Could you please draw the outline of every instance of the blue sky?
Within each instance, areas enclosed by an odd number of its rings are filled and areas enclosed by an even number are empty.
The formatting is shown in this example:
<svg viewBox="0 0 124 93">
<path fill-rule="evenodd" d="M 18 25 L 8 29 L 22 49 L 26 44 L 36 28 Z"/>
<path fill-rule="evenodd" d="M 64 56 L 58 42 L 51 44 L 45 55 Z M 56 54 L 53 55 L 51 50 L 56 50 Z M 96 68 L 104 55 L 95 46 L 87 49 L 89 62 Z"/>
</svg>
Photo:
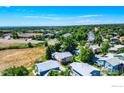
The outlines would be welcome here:
<svg viewBox="0 0 124 93">
<path fill-rule="evenodd" d="M 93 7 L 87 6 L 40 6 L 9 6 L 5 7 L 1 6 L 0 9 L 0 26 L 51 26 L 68 25 L 79 25 L 96 24 L 101 24 L 118 23 L 124 23 L 124 7 L 119 6 L 117 7 L 118 6 L 113 7 L 115 6 L 96 6 L 98 7 L 92 6 Z"/>
</svg>

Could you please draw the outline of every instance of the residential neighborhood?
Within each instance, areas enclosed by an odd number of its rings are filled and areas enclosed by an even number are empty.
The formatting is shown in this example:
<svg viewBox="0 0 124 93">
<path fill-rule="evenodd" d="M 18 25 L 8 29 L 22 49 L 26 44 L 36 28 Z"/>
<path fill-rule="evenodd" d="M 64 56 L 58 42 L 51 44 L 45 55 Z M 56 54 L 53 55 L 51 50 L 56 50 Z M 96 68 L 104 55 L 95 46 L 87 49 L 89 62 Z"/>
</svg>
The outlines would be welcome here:
<svg viewBox="0 0 124 93">
<path fill-rule="evenodd" d="M 99 7 L 95 6 L 94 7 L 86 6 L 88 7 L 79 6 L 73 7 L 75 6 L 66 7 L 68 6 L 45 6 L 11 6 L 9 7 L 0 7 L 0 76 L 124 76 L 124 20 L 123 7 L 116 7 L 112 6 L 108 8 L 104 6 Z"/>
<path fill-rule="evenodd" d="M 1 45 L 0 48 L 0 52 L 4 51 L 8 51 L 13 49 L 27 49 L 38 48 L 45 49 L 44 52 L 45 52 L 44 56 L 40 56 L 31 63 L 32 67 L 21 64 L 20 66 L 14 64 L 13 66 L 9 68 L 9 66 L 2 70 L 1 74 L 6 75 L 13 75 L 8 72 L 9 70 L 22 69 L 27 71 L 27 75 L 29 74 L 35 76 L 117 76 L 124 75 L 124 43 L 121 39 L 124 34 L 122 29 L 123 25 L 124 24 L 110 24 L 112 25 L 107 25 L 104 27 L 105 25 L 95 25 L 83 26 L 79 26 L 57 27 L 38 27 L 34 28 L 30 27 L 27 31 L 27 28 L 1 28 L 0 31 L 0 41 Z M 106 29 L 111 27 L 115 29 L 118 28 L 117 30 L 113 30 L 111 34 L 109 30 L 102 31 L 102 29 Z M 2 46 L 3 43 L 9 44 L 6 46 Z M 30 30 L 30 28 L 34 29 L 35 30 Z M 115 33 L 117 34 L 112 34 Z"/>
</svg>

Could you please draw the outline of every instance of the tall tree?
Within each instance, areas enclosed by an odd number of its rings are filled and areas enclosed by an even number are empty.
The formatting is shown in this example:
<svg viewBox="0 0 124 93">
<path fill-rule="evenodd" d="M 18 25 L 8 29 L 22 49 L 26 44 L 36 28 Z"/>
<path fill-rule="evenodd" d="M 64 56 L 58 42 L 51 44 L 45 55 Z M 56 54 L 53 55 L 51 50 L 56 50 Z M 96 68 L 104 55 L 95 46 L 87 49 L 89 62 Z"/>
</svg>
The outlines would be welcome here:
<svg viewBox="0 0 124 93">
<path fill-rule="evenodd" d="M 49 45 L 46 50 L 46 59 L 51 59 L 52 57 L 52 53 L 56 51 L 55 50 L 54 46 L 50 45 Z"/>
<path fill-rule="evenodd" d="M 94 56 L 94 54 L 92 50 L 93 49 L 91 49 L 88 47 L 81 47 L 79 57 L 80 61 L 84 62 L 89 63 Z"/>
<path fill-rule="evenodd" d="M 108 51 L 109 47 L 110 47 L 109 42 L 107 39 L 106 41 L 101 44 L 100 48 L 101 52 L 105 55 Z"/>
</svg>

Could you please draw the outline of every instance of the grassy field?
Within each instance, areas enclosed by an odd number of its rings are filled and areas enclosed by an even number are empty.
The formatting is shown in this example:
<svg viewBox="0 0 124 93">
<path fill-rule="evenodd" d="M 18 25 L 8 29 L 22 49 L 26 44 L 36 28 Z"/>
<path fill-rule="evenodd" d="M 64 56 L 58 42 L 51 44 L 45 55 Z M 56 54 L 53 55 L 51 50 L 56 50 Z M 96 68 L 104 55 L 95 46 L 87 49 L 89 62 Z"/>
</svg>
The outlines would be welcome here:
<svg viewBox="0 0 124 93">
<path fill-rule="evenodd" d="M 45 55 L 45 48 L 28 48 L 26 49 L 14 49 L 4 50 L 0 51 L 0 71 L 2 71 L 10 67 L 17 66 L 21 66 L 21 65 L 29 68 L 30 67 L 31 67 L 34 62 L 41 57 Z"/>
<path fill-rule="evenodd" d="M 25 39 L 21 39 L 15 40 L 16 39 L 11 40 L 1 39 L 0 37 L 0 47 L 5 47 L 14 46 L 22 44 L 27 44 L 28 42 L 32 42 L 30 43 L 35 44 L 41 42 L 41 41 L 32 40 L 28 41 L 23 40 Z"/>
</svg>

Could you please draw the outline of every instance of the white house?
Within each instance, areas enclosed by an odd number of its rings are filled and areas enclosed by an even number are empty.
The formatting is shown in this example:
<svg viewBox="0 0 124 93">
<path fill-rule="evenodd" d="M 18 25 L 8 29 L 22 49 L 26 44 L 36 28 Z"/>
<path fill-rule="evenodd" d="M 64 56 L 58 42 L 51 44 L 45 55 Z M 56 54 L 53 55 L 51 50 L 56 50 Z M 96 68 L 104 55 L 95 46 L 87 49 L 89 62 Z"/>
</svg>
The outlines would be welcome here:
<svg viewBox="0 0 124 93">
<path fill-rule="evenodd" d="M 73 75 L 76 76 L 100 76 L 100 70 L 99 70 L 96 68 L 86 63 L 82 63 L 74 62 L 70 64 L 71 67 L 73 71 Z"/>
<path fill-rule="evenodd" d="M 51 70 L 60 70 L 61 69 L 61 65 L 59 64 L 60 63 L 54 60 L 48 60 L 48 61 L 40 63 L 37 63 L 35 67 L 35 71 L 37 75 L 43 76 L 49 72 Z"/>
<path fill-rule="evenodd" d="M 73 55 L 69 52 L 56 52 L 52 54 L 52 58 L 62 63 L 66 63 L 70 62 Z"/>
</svg>

